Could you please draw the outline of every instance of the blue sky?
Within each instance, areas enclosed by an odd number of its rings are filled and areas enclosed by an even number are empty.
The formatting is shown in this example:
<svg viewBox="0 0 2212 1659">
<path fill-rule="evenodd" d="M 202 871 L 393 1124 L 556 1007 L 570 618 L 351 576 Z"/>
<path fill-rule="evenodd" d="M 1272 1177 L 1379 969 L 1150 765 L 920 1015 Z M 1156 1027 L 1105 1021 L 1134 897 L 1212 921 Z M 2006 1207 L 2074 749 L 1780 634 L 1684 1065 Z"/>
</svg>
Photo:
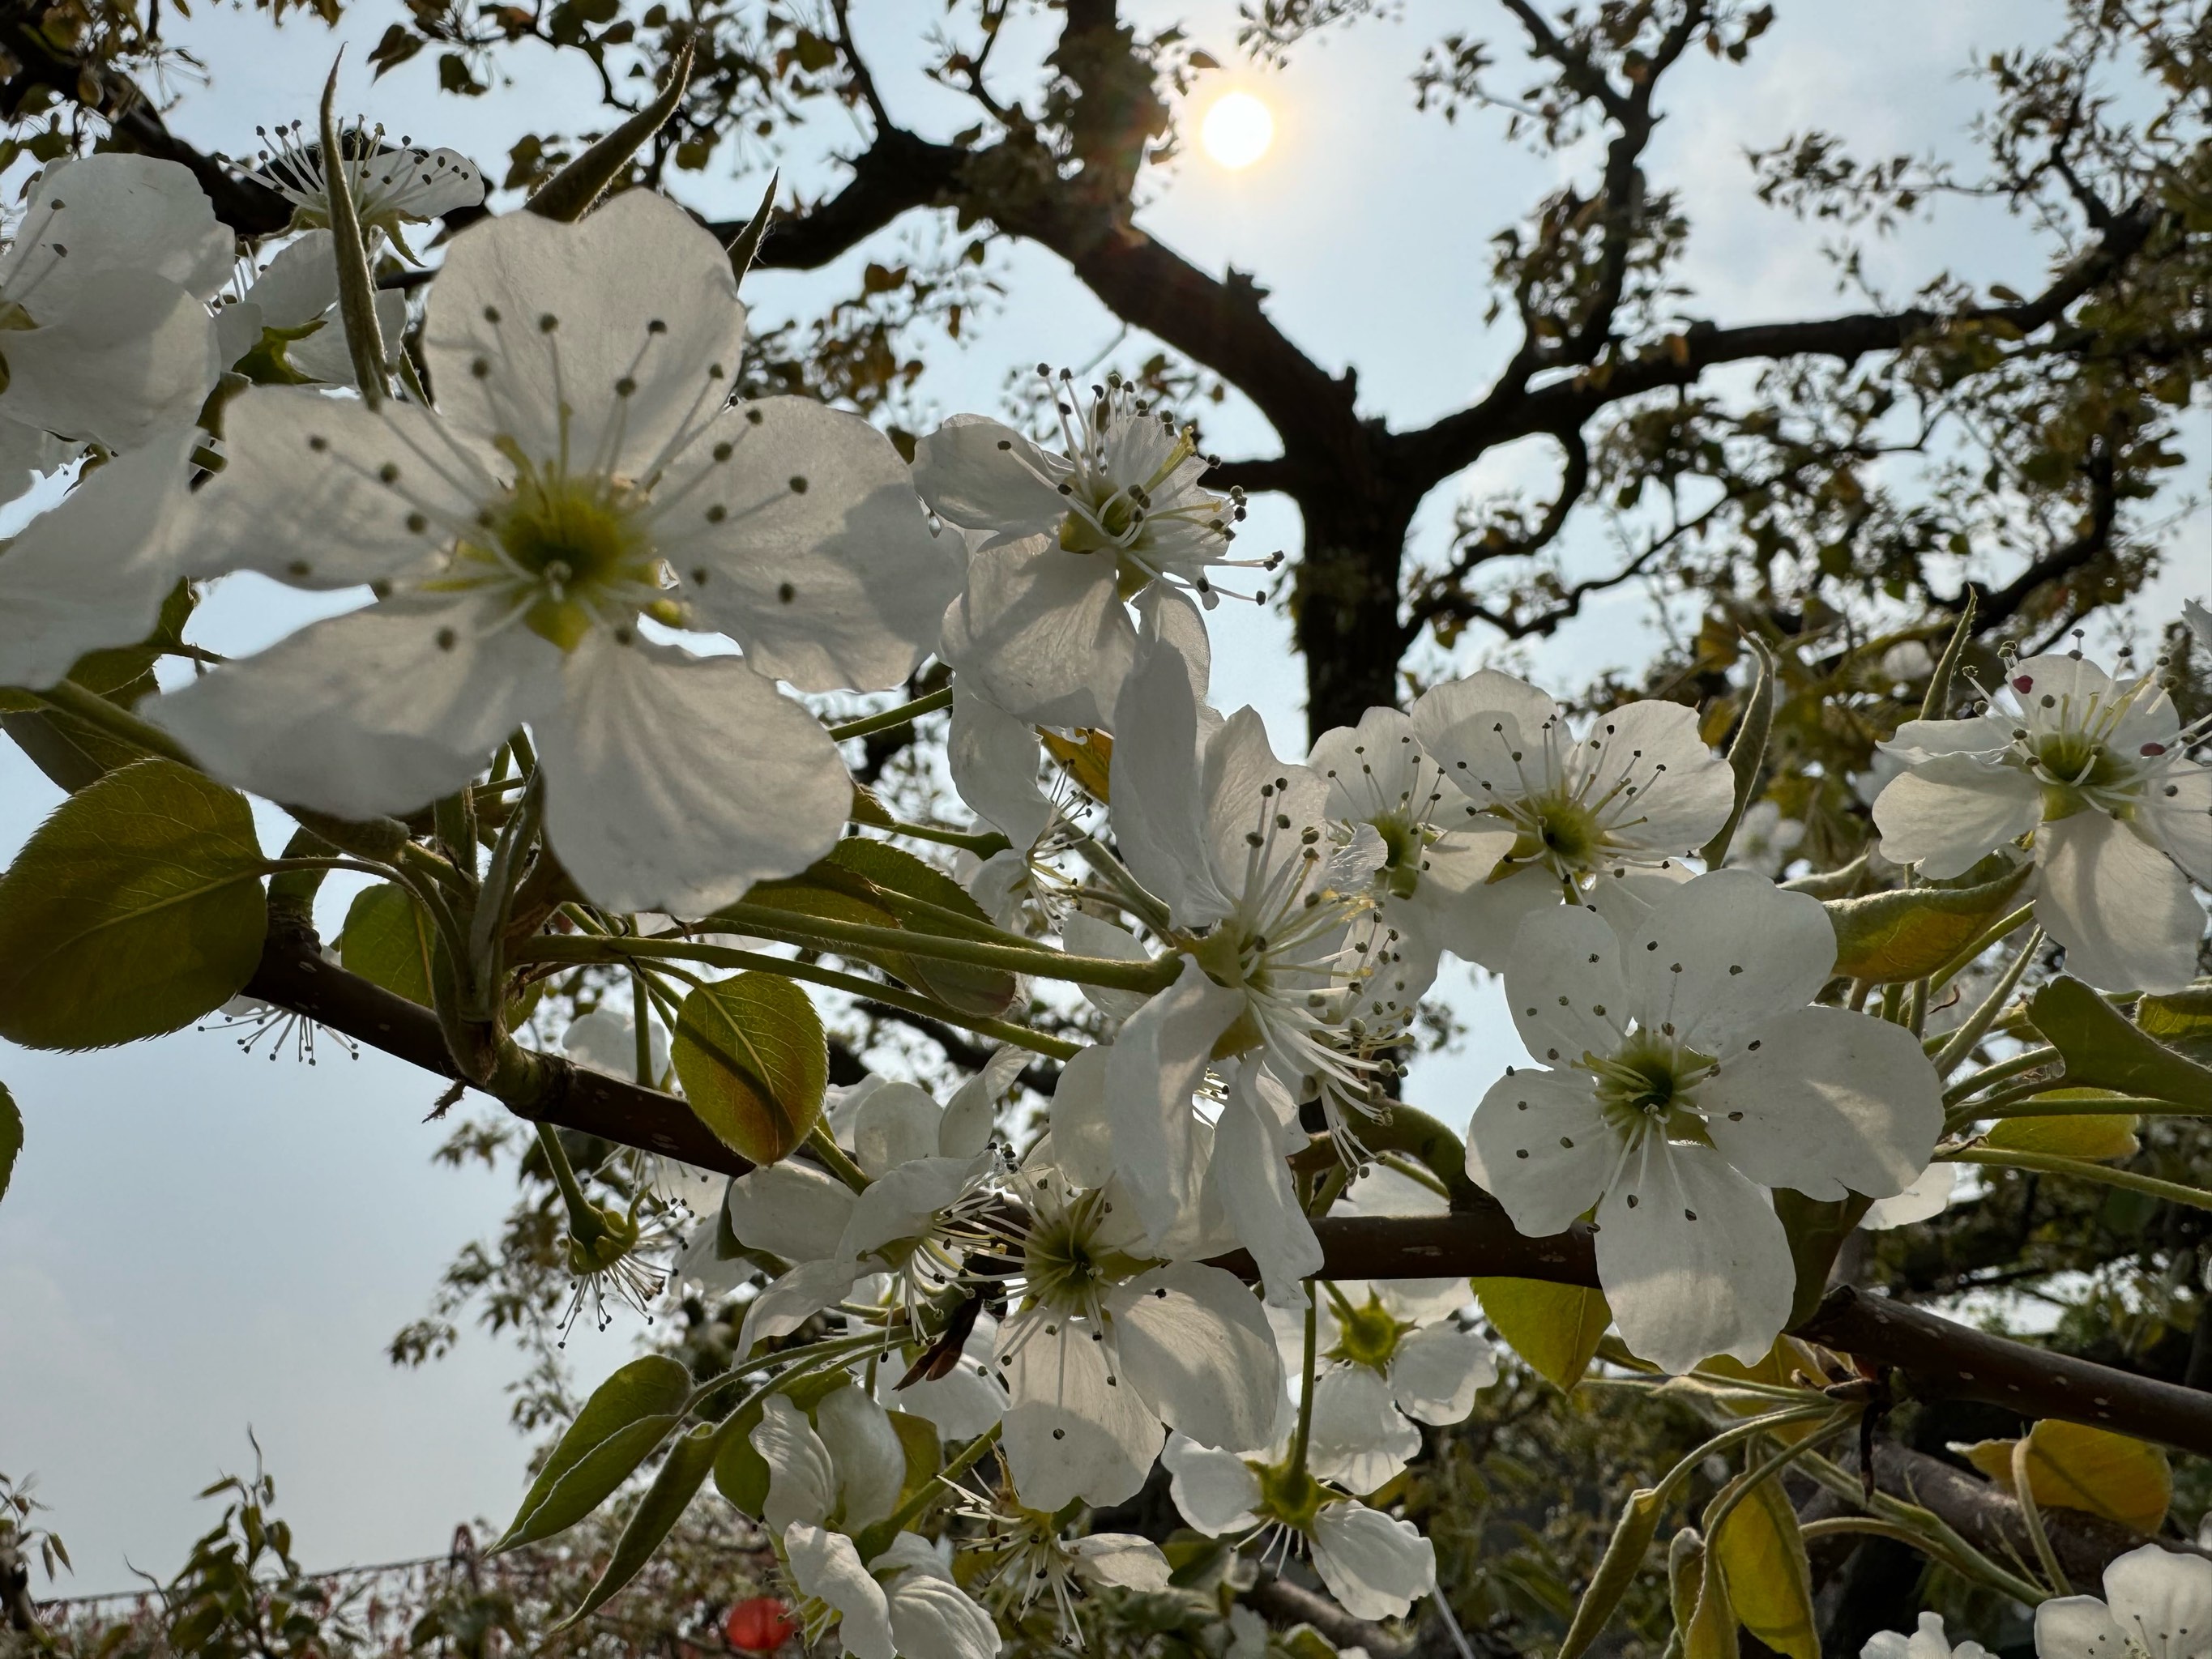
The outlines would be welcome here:
<svg viewBox="0 0 2212 1659">
<path fill-rule="evenodd" d="M 507 1428 L 502 1383 L 520 1367 L 509 1351 L 473 1334 L 453 1357 L 416 1373 L 390 1368 L 382 1345 L 421 1308 L 454 1248 L 494 1226 L 507 1201 L 503 1181 L 431 1167 L 433 1079 L 380 1056 L 323 1047 L 317 1067 L 242 1055 L 222 1035 L 189 1032 L 118 1052 L 62 1057 L 0 1048 L 0 1072 L 25 1110 L 29 1138 L 0 1218 L 0 1470 L 37 1474 L 87 1592 L 127 1586 L 130 1564 L 167 1576 L 212 1515 L 191 1496 L 220 1472 L 248 1465 L 252 1425 L 311 1565 L 383 1559 L 441 1549 L 456 1520 L 505 1516 L 520 1491 L 526 1446 Z M 1260 165 L 1232 175 L 1194 155 L 1149 181 L 1148 227 L 1203 267 L 1255 271 L 1277 322 L 1326 367 L 1358 366 L 1363 406 L 1401 425 L 1422 422 L 1477 396 L 1514 342 L 1483 322 L 1490 236 L 1577 159 L 1540 161 L 1503 142 L 1497 119 L 1416 115 L 1404 81 L 1422 47 L 1469 9 L 1412 0 L 1405 18 L 1324 38 L 1285 72 L 1236 70 L 1213 82 L 1251 88 L 1275 109 L 1278 143 Z M 1861 153 L 1966 154 L 1965 125 L 1980 94 L 1958 75 L 1979 53 L 2038 35 L 2058 9 L 2045 0 L 1865 1 L 1845 9 L 1797 3 L 1741 69 L 1693 58 L 1670 85 L 1650 166 L 1681 189 L 1698 233 L 1686 270 L 1703 313 L 1729 323 L 1812 313 L 1841 304 L 1816 231 L 1750 200 L 1742 149 L 1812 125 L 1842 129 Z M 337 32 L 214 6 L 173 28 L 211 69 L 172 118 L 196 143 L 246 153 L 255 125 L 308 117 L 337 40 L 349 43 L 345 100 L 417 140 L 467 149 L 497 173 L 513 137 L 564 104 L 589 122 L 589 72 L 531 48 L 508 60 L 515 84 L 468 103 L 434 94 L 427 56 L 372 88 L 360 64 L 398 7 L 362 4 Z M 937 411 L 997 409 L 1006 369 L 1040 360 L 1085 363 L 1110 344 L 1119 327 L 1049 256 L 1025 249 L 1003 262 L 1011 298 L 937 356 L 922 389 Z M 2043 275 L 2028 233 L 1987 205 L 1948 204 L 1941 225 L 1910 224 L 1872 251 L 1875 276 L 1898 294 L 1937 268 L 2031 291 Z M 1286 755 L 1304 748 L 1300 685 L 1279 613 L 1228 605 L 1215 614 L 1217 701 L 1258 707 Z M 898 119 L 940 136 L 969 120 L 949 94 L 911 74 L 920 21 L 943 15 L 922 0 L 856 0 L 856 28 Z M 1624 590 L 1522 659 L 1533 677 L 1565 690 L 1642 657 L 1656 637 L 1647 597 Z M 1519 1049 L 1490 989 L 1446 972 L 1473 1033 L 1462 1054 L 1424 1063 L 1412 1097 L 1456 1122 Z M 250 649 L 299 618 L 271 589 L 242 582 L 209 608 L 203 635 L 217 649 Z M 0 852 L 11 852 L 58 797 L 10 746 L 0 757 Z M 2212 535 L 2202 514 L 2177 526 L 2153 621 L 2212 567 Z M 1465 487 L 1547 489 L 1553 460 L 1534 443 L 1486 457 Z M 763 318 L 809 307 L 840 278 L 760 272 L 747 295 Z M 1231 6 L 1132 6 L 1141 19 L 1193 16 L 1198 42 L 1233 60 Z M 1235 403 L 1207 416 L 1210 442 L 1225 453 L 1265 451 L 1265 427 Z M 684 186 L 695 204 L 722 214 L 750 210 L 763 174 Z M 573 1351 L 586 1385 L 620 1363 L 634 1328 L 622 1324 Z M 1255 501 L 1249 544 L 1296 546 L 1295 520 L 1268 501 Z M 1042 38 L 1015 36 L 1000 49 L 1009 88 Z M 1429 503 L 1422 533 L 1438 545 L 1453 504 L 1449 488 Z M 846 264 L 897 250 L 894 229 Z M 1571 556 L 1604 556 L 1593 535 Z"/>
</svg>

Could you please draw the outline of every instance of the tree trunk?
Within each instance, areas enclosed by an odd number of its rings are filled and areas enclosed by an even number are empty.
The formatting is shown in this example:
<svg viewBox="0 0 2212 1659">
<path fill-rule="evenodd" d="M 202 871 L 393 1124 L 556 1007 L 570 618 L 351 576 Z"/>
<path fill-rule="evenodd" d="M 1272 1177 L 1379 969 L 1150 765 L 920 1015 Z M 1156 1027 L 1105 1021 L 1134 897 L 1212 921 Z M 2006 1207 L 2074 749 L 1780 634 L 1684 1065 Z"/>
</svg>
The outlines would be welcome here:
<svg viewBox="0 0 2212 1659">
<path fill-rule="evenodd" d="M 1398 664 L 1406 641 L 1400 620 L 1400 569 L 1413 506 L 1378 494 L 1364 498 L 1334 492 L 1325 497 L 1300 497 L 1305 548 L 1293 578 L 1294 639 L 1305 660 L 1310 738 L 1336 726 L 1355 724 L 1367 708 L 1399 702 Z"/>
</svg>

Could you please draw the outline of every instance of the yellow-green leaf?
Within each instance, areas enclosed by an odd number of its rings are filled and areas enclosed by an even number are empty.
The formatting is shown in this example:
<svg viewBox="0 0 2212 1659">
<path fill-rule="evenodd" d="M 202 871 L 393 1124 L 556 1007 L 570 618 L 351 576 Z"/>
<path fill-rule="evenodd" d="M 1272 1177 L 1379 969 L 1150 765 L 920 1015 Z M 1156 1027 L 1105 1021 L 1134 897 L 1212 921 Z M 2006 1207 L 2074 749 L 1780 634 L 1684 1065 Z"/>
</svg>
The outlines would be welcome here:
<svg viewBox="0 0 2212 1659">
<path fill-rule="evenodd" d="M 2133 1156 L 2141 1147 L 2136 1132 L 2141 1119 L 2135 1114 L 2086 1112 L 2078 1115 L 2027 1115 L 1998 1119 L 1984 1137 L 1987 1146 L 2005 1150 L 2043 1153 L 2104 1162 Z M 2085 1089 L 2051 1091 L 2038 1099 L 2076 1098 L 2087 1102 L 2111 1097 L 2109 1091 Z"/>
<path fill-rule="evenodd" d="M 1640 1487 L 1628 1495 L 1605 1552 L 1577 1604 L 1571 1624 L 1559 1649 L 1558 1659 L 1576 1659 L 1601 1635 L 1642 1568 L 1665 1508 L 1658 1490 Z"/>
<path fill-rule="evenodd" d="M 789 1155 L 805 1140 L 820 1115 L 827 1079 L 827 1044 L 818 1017 L 806 994 L 790 981 L 769 973 L 749 973 L 693 989 L 680 1009 L 672 1048 L 674 1066 L 692 1111 L 726 1144 L 757 1164 L 774 1163 Z"/>
<path fill-rule="evenodd" d="M 1066 767 L 1077 785 L 1087 794 L 1102 804 L 1108 804 L 1113 739 L 1109 733 L 1090 728 L 1081 728 L 1076 739 L 1042 728 L 1038 734 L 1047 752 Z"/>
<path fill-rule="evenodd" d="M 1684 1659 L 1738 1659 L 1737 1623 L 1728 1596 L 1717 1551 L 1708 1547 L 1700 1553 L 1691 1570 L 1697 1574 L 1697 1592 L 1691 1615 L 1680 1627 Z M 1670 1557 L 1670 1574 L 1677 1566 Z"/>
<path fill-rule="evenodd" d="M 380 884 L 362 890 L 349 908 L 339 944 L 340 962 L 346 969 L 419 1005 L 432 1006 L 435 934 L 420 903 L 404 888 L 393 884 Z"/>
<path fill-rule="evenodd" d="M 2048 1419 L 2035 1424 L 2030 1431 L 2027 1468 L 2030 1492 L 2039 1505 L 2087 1510 L 2145 1534 L 2154 1533 L 2163 1522 L 2172 1497 L 2172 1474 L 2165 1450 L 2156 1445 L 2091 1426 Z M 1955 1448 L 1982 1473 L 2008 1488 L 2012 1486 L 2014 1440 L 1987 1441 Z"/>
<path fill-rule="evenodd" d="M 690 1374 L 682 1364 L 665 1355 L 647 1355 L 622 1366 L 595 1389 L 540 1470 L 518 1510 L 515 1519 L 495 1548 L 501 1551 L 553 1535 L 586 1516 L 628 1479 L 678 1424 L 692 1386 Z"/>
<path fill-rule="evenodd" d="M 2005 911 L 2032 866 L 2024 866 L 1996 881 L 1965 888 L 1917 888 L 1825 902 L 1839 944 L 1834 973 L 1874 982 L 1906 981 L 1935 974 Z"/>
<path fill-rule="evenodd" d="M 1571 1390 L 1582 1378 L 1613 1316 L 1602 1292 L 1596 1289 L 1511 1278 L 1478 1278 L 1471 1282 L 1488 1318 L 1502 1337 L 1533 1369 L 1561 1389 Z"/>
<path fill-rule="evenodd" d="M 1820 1642 L 1814 1616 L 1809 1567 L 1796 1516 L 1778 1479 L 1767 1479 L 1751 1488 L 1719 1525 L 1711 1543 L 1711 1553 L 1720 1565 L 1730 1606 L 1737 1620 L 1769 1647 L 1794 1659 L 1820 1659 Z"/>
<path fill-rule="evenodd" d="M 2200 984 L 2174 994 L 2143 997 L 2137 1006 L 2136 1019 L 2142 1031 L 2197 1062 L 2212 1062 L 2212 987 Z"/>
<path fill-rule="evenodd" d="M 2128 1020 L 2087 984 L 2063 976 L 2042 986 L 2030 1000 L 2029 1016 L 2037 1030 L 2060 1052 L 2064 1060 L 2064 1081 L 2070 1085 L 2092 1086 L 2196 1108 L 2212 1108 L 2212 1071 L 2166 1047 Z"/>
<path fill-rule="evenodd" d="M 0 1036 L 33 1048 L 76 1049 L 113 1045 L 178 1030 L 216 1008 L 244 986 L 258 964 L 267 924 L 260 878 L 264 862 L 245 797 L 173 761 L 149 757 L 103 775 L 64 801 L 33 836 L 0 884 Z"/>
</svg>

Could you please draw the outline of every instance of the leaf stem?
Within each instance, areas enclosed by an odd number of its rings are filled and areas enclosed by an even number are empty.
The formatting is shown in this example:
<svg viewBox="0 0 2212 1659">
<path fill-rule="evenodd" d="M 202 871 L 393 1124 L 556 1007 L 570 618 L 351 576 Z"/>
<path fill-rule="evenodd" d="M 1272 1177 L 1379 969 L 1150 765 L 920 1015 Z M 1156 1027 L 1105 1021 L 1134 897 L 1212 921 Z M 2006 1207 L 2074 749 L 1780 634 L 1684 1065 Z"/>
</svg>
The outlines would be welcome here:
<svg viewBox="0 0 2212 1659">
<path fill-rule="evenodd" d="M 2136 1191 L 2197 1209 L 2212 1210 L 2212 1191 L 2060 1155 L 1972 1146 L 1936 1155 L 1938 1161 L 1971 1164 L 2061 1175 Z M 2078 1103 L 2094 1109 L 2102 1103 L 2087 1100 Z"/>
<path fill-rule="evenodd" d="M 1075 956 L 1045 946 L 953 938 L 836 921 L 740 901 L 715 912 L 713 920 L 730 931 L 749 933 L 797 945 L 843 946 L 929 957 L 1109 988 L 1156 993 L 1171 985 L 1181 972 L 1181 957 L 1170 956 L 1140 962 Z"/>
<path fill-rule="evenodd" d="M 953 690 L 950 685 L 906 703 L 828 728 L 832 738 L 840 741 L 865 737 L 907 725 L 923 716 L 951 706 L 953 700 Z"/>
</svg>

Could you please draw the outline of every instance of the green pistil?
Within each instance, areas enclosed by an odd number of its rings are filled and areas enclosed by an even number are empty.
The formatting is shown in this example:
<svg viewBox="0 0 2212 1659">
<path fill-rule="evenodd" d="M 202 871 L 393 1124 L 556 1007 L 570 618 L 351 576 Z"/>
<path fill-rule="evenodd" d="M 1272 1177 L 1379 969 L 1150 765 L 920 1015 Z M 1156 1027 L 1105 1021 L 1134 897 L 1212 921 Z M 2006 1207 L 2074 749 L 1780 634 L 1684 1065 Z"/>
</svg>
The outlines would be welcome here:
<svg viewBox="0 0 2212 1659">
<path fill-rule="evenodd" d="M 1347 1363 L 1364 1365 L 1378 1372 L 1386 1372 L 1402 1337 L 1414 1328 L 1412 1322 L 1398 1321 L 1371 1293 L 1366 1304 L 1359 1307 L 1337 1306 L 1338 1340 L 1327 1357 Z"/>
<path fill-rule="evenodd" d="M 1609 1122 L 1625 1129 L 1645 1121 L 1661 1124 L 1671 1139 L 1705 1140 L 1704 1127 L 1693 1110 L 1692 1090 L 1715 1064 L 1710 1057 L 1638 1035 L 1611 1057 L 1584 1055 L 1582 1064 L 1596 1075 L 1598 1100 Z"/>
</svg>

